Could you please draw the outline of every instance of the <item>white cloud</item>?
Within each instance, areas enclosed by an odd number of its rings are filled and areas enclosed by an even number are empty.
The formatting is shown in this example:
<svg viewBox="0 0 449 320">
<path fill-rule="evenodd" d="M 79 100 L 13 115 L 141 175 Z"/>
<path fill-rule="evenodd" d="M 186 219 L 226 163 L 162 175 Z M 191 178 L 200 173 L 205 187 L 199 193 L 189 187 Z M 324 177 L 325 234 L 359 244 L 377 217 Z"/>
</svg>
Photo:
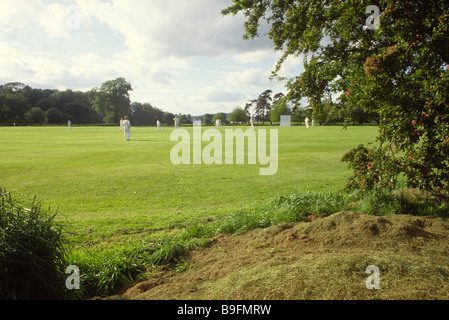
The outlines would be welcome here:
<svg viewBox="0 0 449 320">
<path fill-rule="evenodd" d="M 303 72 L 303 56 L 296 57 L 292 56 L 289 56 L 283 63 L 281 68 L 279 72 L 279 76 L 286 77 L 290 77 L 295 76 Z M 276 68 L 274 64 L 273 69 Z"/>
<path fill-rule="evenodd" d="M 264 48 L 262 49 L 254 50 L 246 52 L 241 52 L 234 55 L 233 58 L 236 62 L 243 64 L 255 63 L 263 61 L 268 59 L 272 60 L 275 55 L 273 49 L 268 48 Z"/>
<path fill-rule="evenodd" d="M 250 68 L 240 71 L 230 72 L 223 77 L 223 83 L 229 86 L 242 87 L 247 87 L 245 86 L 254 87 L 260 87 L 274 85 L 270 82 L 269 78 L 271 74 L 271 70 L 264 70 L 256 68 Z"/>
<path fill-rule="evenodd" d="M 221 90 L 213 86 L 207 86 L 209 87 L 202 88 L 199 92 L 199 96 L 200 100 L 208 101 L 213 102 L 237 102 L 242 100 L 245 99 L 245 95 L 240 92 L 225 90 Z"/>
<path fill-rule="evenodd" d="M 0 18 L 0 28 L 5 31 L 14 32 L 26 27 L 38 28 L 43 31 L 44 37 L 53 38 L 67 38 L 71 36 L 71 31 L 76 28 L 76 24 L 81 18 L 77 16 L 77 12 L 72 9 L 73 7 L 68 4 L 64 5 L 57 3 L 46 4 L 41 0 L 28 1 L 26 0 L 3 0 L 1 5 Z"/>
<path fill-rule="evenodd" d="M 38 23 L 43 29 L 46 35 L 51 38 L 66 38 L 70 36 L 71 26 L 75 27 L 77 18 L 73 16 L 72 12 L 67 11 L 68 7 L 58 4 L 52 4 L 43 6 L 43 10 L 36 17 Z"/>
<path fill-rule="evenodd" d="M 3 0 L 2 3 L 0 13 L 0 24 L 3 30 L 8 30 L 9 32 L 13 32 L 25 26 L 32 24 L 36 21 L 37 15 L 41 15 L 45 8 L 42 1 L 13 0 L 12 0 Z"/>
</svg>

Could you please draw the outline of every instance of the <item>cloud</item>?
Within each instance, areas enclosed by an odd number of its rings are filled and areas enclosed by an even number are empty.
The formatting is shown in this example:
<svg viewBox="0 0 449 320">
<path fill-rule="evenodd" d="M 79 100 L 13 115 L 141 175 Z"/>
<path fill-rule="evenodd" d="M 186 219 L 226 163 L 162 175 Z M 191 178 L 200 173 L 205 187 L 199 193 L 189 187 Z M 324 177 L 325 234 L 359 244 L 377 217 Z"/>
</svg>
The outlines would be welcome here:
<svg viewBox="0 0 449 320">
<path fill-rule="evenodd" d="M 292 56 L 288 57 L 283 63 L 281 68 L 279 72 L 278 71 L 279 76 L 286 77 L 291 77 L 296 76 L 303 72 L 304 71 L 303 66 L 304 58 L 302 55 L 297 57 Z M 273 66 L 273 71 L 275 67 L 276 66 Z"/>
<path fill-rule="evenodd" d="M 99 0 L 78 0 L 77 3 L 82 13 L 89 16 L 89 20 L 96 19 L 125 36 L 128 49 L 138 53 L 158 58 L 170 56 L 203 56 L 214 57 L 260 49 L 271 44 L 267 40 L 262 38 L 254 41 L 242 41 L 244 31 L 243 24 L 243 18 L 239 16 L 222 16 L 221 11 L 229 5 L 229 0 L 197 0 L 193 1 L 181 0 L 150 1 L 144 0 L 116 0 L 111 3 L 107 3 Z"/>
<path fill-rule="evenodd" d="M 72 35 L 72 31 L 76 29 L 81 18 L 75 6 L 67 4 L 63 5 L 59 3 L 53 3 L 47 4 L 40 0 L 29 1 L 25 0 L 2 0 L 2 9 L 0 13 L 0 29 L 4 31 L 16 32 L 24 28 L 29 28 L 38 29 L 37 32 L 41 31 L 45 37 L 55 39 L 68 38 Z"/>
<path fill-rule="evenodd" d="M 46 35 L 51 38 L 67 38 L 71 36 L 71 31 L 76 29 L 78 17 L 75 11 L 71 11 L 69 6 L 64 6 L 56 3 L 52 4 L 43 6 L 43 10 L 36 17 L 38 24 L 43 30 Z"/>
<path fill-rule="evenodd" d="M 258 87 L 269 86 L 274 85 L 270 82 L 269 78 L 271 74 L 271 70 L 265 70 L 257 68 L 251 68 L 241 71 L 230 72 L 223 76 L 223 80 L 222 80 L 224 84 L 229 86 L 244 87 L 248 86 L 251 87 Z"/>
<path fill-rule="evenodd" d="M 0 25 L 4 31 L 14 32 L 14 31 L 24 27 L 25 26 L 35 23 L 36 19 L 36 15 L 40 15 L 45 10 L 45 6 L 43 5 L 42 1 L 32 1 L 32 2 L 25 0 L 3 0 L 0 12 Z"/>
<path fill-rule="evenodd" d="M 224 90 L 221 90 L 213 86 L 209 86 L 201 89 L 198 95 L 200 100 L 214 102 L 237 102 L 245 99 L 245 95 L 240 92 Z"/>
<path fill-rule="evenodd" d="M 262 48 L 264 49 L 250 50 L 252 51 L 242 52 L 238 53 L 233 56 L 233 60 L 241 64 L 247 64 L 260 62 L 266 60 L 272 60 L 275 55 L 273 49 L 269 48 Z"/>
</svg>

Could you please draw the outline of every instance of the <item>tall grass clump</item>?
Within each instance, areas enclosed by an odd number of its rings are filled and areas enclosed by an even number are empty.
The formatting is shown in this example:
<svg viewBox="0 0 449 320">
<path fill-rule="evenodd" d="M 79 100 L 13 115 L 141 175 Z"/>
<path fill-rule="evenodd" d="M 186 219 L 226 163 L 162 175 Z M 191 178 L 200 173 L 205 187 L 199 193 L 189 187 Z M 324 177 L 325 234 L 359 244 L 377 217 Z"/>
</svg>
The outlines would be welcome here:
<svg viewBox="0 0 449 320">
<path fill-rule="evenodd" d="M 352 192 L 347 198 L 356 205 L 351 209 L 361 211 L 375 215 L 401 214 L 405 214 L 417 216 L 432 216 L 449 217 L 449 201 L 441 201 L 432 196 L 418 197 L 409 195 L 403 190 L 396 190 L 395 193 L 380 189 L 367 190 L 361 190 Z"/>
<path fill-rule="evenodd" d="M 66 295 L 65 281 L 66 275 L 64 270 L 67 266 L 65 253 L 67 242 L 62 232 L 62 226 L 55 222 L 56 213 L 51 213 L 41 207 L 41 203 L 37 202 L 35 197 L 31 202 L 14 199 L 9 192 L 0 188 L 0 299 L 7 300 L 25 300 L 64 299 Z"/>
<path fill-rule="evenodd" d="M 309 192 L 278 196 L 265 204 L 255 208 L 236 211 L 217 223 L 217 233 L 232 233 L 250 230 L 257 228 L 263 228 L 286 222 L 298 222 L 302 221 L 311 215 L 321 216 L 324 214 L 329 215 L 346 209 L 347 199 L 345 195 L 341 194 L 337 194 L 330 192 L 319 193 Z"/>
<path fill-rule="evenodd" d="M 148 267 L 154 267 L 168 265 L 173 265 L 182 260 L 185 254 L 194 249 L 202 245 L 206 242 L 205 235 L 199 235 L 196 230 L 201 229 L 201 226 L 194 226 L 182 232 L 178 235 L 162 235 L 158 237 L 146 239 L 138 243 L 96 251 L 74 251 L 69 254 L 69 264 L 77 266 L 80 270 L 80 289 L 75 292 L 76 298 L 91 298 L 97 296 L 106 296 L 117 293 L 122 287 L 133 282 L 145 275 Z"/>
<path fill-rule="evenodd" d="M 135 279 L 143 272 L 143 268 L 139 254 L 139 248 L 135 246 L 130 245 L 123 247 L 116 247 L 108 249 L 89 251 L 79 250 L 70 252 L 68 258 L 70 265 L 74 265 L 78 267 L 80 271 L 80 288 L 73 293 L 76 298 L 91 298 L 97 296 L 103 296 L 115 293 L 123 286 L 131 282 Z"/>
</svg>

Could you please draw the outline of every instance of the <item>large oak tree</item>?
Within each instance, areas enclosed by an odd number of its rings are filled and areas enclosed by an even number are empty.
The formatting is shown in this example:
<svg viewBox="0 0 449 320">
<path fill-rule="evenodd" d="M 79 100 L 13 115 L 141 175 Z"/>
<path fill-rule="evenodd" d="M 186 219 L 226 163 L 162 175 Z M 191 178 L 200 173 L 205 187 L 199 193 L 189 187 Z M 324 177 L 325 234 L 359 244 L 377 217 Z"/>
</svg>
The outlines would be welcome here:
<svg viewBox="0 0 449 320">
<path fill-rule="evenodd" d="M 347 188 L 394 188 L 399 176 L 404 176 L 409 186 L 436 191 L 449 186 L 449 0 L 377 0 L 233 0 L 233 4 L 222 11 L 224 15 L 243 13 L 246 18 L 244 38 L 249 39 L 259 36 L 260 26 L 264 19 L 269 25 L 268 37 L 272 40 L 275 49 L 284 52 L 273 72 L 277 76 L 285 59 L 291 56 L 303 56 L 305 72 L 287 80 L 288 99 L 295 101 L 306 98 L 316 111 L 323 106 L 323 98 L 340 93 L 339 106 L 349 112 L 358 106 L 367 112 L 376 112 L 379 116 L 379 132 L 376 146 L 359 146 L 349 151 L 343 158 L 353 170 L 353 176 L 348 180 Z"/>
</svg>

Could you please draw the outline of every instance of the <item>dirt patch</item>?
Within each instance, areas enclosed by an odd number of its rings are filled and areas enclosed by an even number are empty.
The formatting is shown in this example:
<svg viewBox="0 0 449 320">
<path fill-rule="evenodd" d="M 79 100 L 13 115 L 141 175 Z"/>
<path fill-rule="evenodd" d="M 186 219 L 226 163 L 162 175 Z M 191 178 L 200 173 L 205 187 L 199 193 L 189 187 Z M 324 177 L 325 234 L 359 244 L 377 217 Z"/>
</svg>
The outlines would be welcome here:
<svg viewBox="0 0 449 320">
<path fill-rule="evenodd" d="M 186 258 L 188 265 L 187 271 L 179 273 L 167 268 L 155 272 L 146 280 L 126 288 L 119 294 L 107 299 L 310 299 L 371 298 L 372 292 L 364 287 L 365 271 L 366 266 L 373 263 L 383 265 L 384 279 L 390 281 L 390 290 L 385 289 L 378 298 L 395 298 L 398 291 L 409 299 L 426 298 L 428 291 L 412 291 L 413 280 L 420 275 L 418 268 L 425 268 L 426 272 L 434 273 L 438 283 L 427 273 L 430 282 L 427 286 L 435 286 L 432 292 L 449 296 L 449 263 L 448 252 L 449 220 L 445 218 L 416 217 L 403 215 L 385 216 L 374 216 L 359 212 L 342 212 L 323 218 L 311 218 L 309 222 L 283 224 L 264 229 L 258 229 L 235 235 L 221 235 L 212 239 L 209 245 L 191 252 Z"/>
</svg>

